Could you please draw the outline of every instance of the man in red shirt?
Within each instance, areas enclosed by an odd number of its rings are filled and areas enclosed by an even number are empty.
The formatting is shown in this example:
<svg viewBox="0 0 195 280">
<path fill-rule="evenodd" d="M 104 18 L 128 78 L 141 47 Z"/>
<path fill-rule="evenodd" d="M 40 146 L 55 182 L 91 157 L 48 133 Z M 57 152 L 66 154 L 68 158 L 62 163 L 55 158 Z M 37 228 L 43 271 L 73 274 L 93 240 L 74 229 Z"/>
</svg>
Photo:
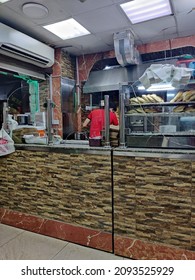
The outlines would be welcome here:
<svg viewBox="0 0 195 280">
<path fill-rule="evenodd" d="M 83 124 L 83 127 L 86 127 L 90 122 L 90 132 L 89 137 L 98 139 L 102 138 L 101 132 L 105 127 L 105 114 L 104 109 L 94 109 L 94 110 L 90 112 Z M 115 113 L 110 111 L 110 125 L 112 124 L 116 126 L 118 126 L 118 120 Z"/>
</svg>

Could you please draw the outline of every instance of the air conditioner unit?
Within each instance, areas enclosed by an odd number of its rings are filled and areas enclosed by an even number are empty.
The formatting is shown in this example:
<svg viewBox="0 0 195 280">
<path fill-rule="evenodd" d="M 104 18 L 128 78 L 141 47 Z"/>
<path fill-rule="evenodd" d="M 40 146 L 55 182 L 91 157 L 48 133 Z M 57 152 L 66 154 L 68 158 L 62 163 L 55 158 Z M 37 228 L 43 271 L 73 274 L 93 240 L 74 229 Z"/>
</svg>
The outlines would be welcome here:
<svg viewBox="0 0 195 280">
<path fill-rule="evenodd" d="M 51 67 L 54 63 L 54 49 L 39 41 L 27 35 L 12 28 L 1 23 L 0 24 L 0 54 L 14 58 L 37 66 L 42 68 L 46 68 Z"/>
</svg>

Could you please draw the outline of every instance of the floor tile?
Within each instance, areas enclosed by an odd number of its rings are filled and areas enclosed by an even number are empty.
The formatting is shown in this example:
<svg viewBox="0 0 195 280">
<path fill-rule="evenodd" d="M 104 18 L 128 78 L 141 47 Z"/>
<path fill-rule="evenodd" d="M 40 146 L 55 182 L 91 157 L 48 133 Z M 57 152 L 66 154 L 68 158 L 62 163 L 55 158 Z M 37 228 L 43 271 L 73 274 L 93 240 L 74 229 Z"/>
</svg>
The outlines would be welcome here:
<svg viewBox="0 0 195 280">
<path fill-rule="evenodd" d="M 64 248 L 67 244 L 67 242 L 48 237 L 25 231 L 19 235 L 15 238 L 11 240 L 6 244 L 0 247 L 0 259 L 3 260 L 41 260 L 43 259 L 48 260 L 54 258 L 56 254 Z"/>
<path fill-rule="evenodd" d="M 125 258 L 116 255 L 91 248 L 86 247 L 64 241 L 49 237 L 37 234 L 3 224 L 0 224 L 0 260 L 51 260 L 49 259 L 58 260 L 124 260 Z"/>
<path fill-rule="evenodd" d="M 24 231 L 23 230 L 9 226 L 2 224 L 0 224 L 0 246 L 4 245 L 6 243 L 15 238 L 20 234 Z"/>
<path fill-rule="evenodd" d="M 76 245 L 77 244 L 68 243 L 68 245 L 60 252 L 53 258 L 56 260 L 121 260 L 124 258 L 117 256 L 116 256 L 113 254 L 90 248 L 82 246 Z"/>
</svg>

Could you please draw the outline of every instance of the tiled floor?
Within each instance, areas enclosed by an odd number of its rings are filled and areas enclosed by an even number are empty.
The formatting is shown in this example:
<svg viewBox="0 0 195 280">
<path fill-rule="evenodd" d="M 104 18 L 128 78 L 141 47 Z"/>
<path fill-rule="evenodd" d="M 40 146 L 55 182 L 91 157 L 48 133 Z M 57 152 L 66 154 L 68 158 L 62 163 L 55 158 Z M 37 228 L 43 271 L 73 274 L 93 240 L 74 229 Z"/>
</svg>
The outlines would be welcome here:
<svg viewBox="0 0 195 280">
<path fill-rule="evenodd" d="M 58 260 L 119 260 L 123 260 L 124 258 L 108 253 L 78 245 L 72 243 L 41 235 L 19 229 L 2 224 L 0 224 L 0 260 Z"/>
</svg>

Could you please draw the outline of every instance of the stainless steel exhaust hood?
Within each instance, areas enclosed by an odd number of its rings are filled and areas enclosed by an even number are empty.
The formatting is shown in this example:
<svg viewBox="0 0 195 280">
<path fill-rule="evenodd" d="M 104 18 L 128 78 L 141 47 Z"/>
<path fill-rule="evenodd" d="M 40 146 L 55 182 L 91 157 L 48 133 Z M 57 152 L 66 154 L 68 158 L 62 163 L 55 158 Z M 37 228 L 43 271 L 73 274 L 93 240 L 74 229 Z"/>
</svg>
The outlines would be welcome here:
<svg viewBox="0 0 195 280">
<path fill-rule="evenodd" d="M 83 88 L 83 93 L 88 93 L 101 92 L 119 90 L 120 83 L 131 82 L 133 82 L 137 80 L 143 72 L 144 70 L 139 73 L 140 68 L 134 65 L 129 66 L 131 67 L 116 67 L 111 69 L 96 71 L 91 71 L 89 75 L 89 77 L 85 84 Z"/>
<path fill-rule="evenodd" d="M 119 90 L 120 84 L 123 83 L 128 83 L 126 82 L 134 83 L 139 80 L 139 79 L 143 74 L 146 69 L 152 64 L 150 63 L 144 63 L 137 65 L 130 65 L 125 67 L 119 66 L 113 66 L 113 68 L 107 70 L 91 71 L 89 75 L 89 77 L 85 84 L 83 88 L 83 93 L 86 94 L 98 92 L 112 91 Z M 175 65 L 176 61 L 175 59 L 171 59 L 170 58 L 169 63 Z M 165 61 L 161 61 L 161 64 L 166 64 L 168 60 L 163 60 Z M 158 62 L 153 62 L 154 64 L 160 62 L 156 61 Z"/>
</svg>

